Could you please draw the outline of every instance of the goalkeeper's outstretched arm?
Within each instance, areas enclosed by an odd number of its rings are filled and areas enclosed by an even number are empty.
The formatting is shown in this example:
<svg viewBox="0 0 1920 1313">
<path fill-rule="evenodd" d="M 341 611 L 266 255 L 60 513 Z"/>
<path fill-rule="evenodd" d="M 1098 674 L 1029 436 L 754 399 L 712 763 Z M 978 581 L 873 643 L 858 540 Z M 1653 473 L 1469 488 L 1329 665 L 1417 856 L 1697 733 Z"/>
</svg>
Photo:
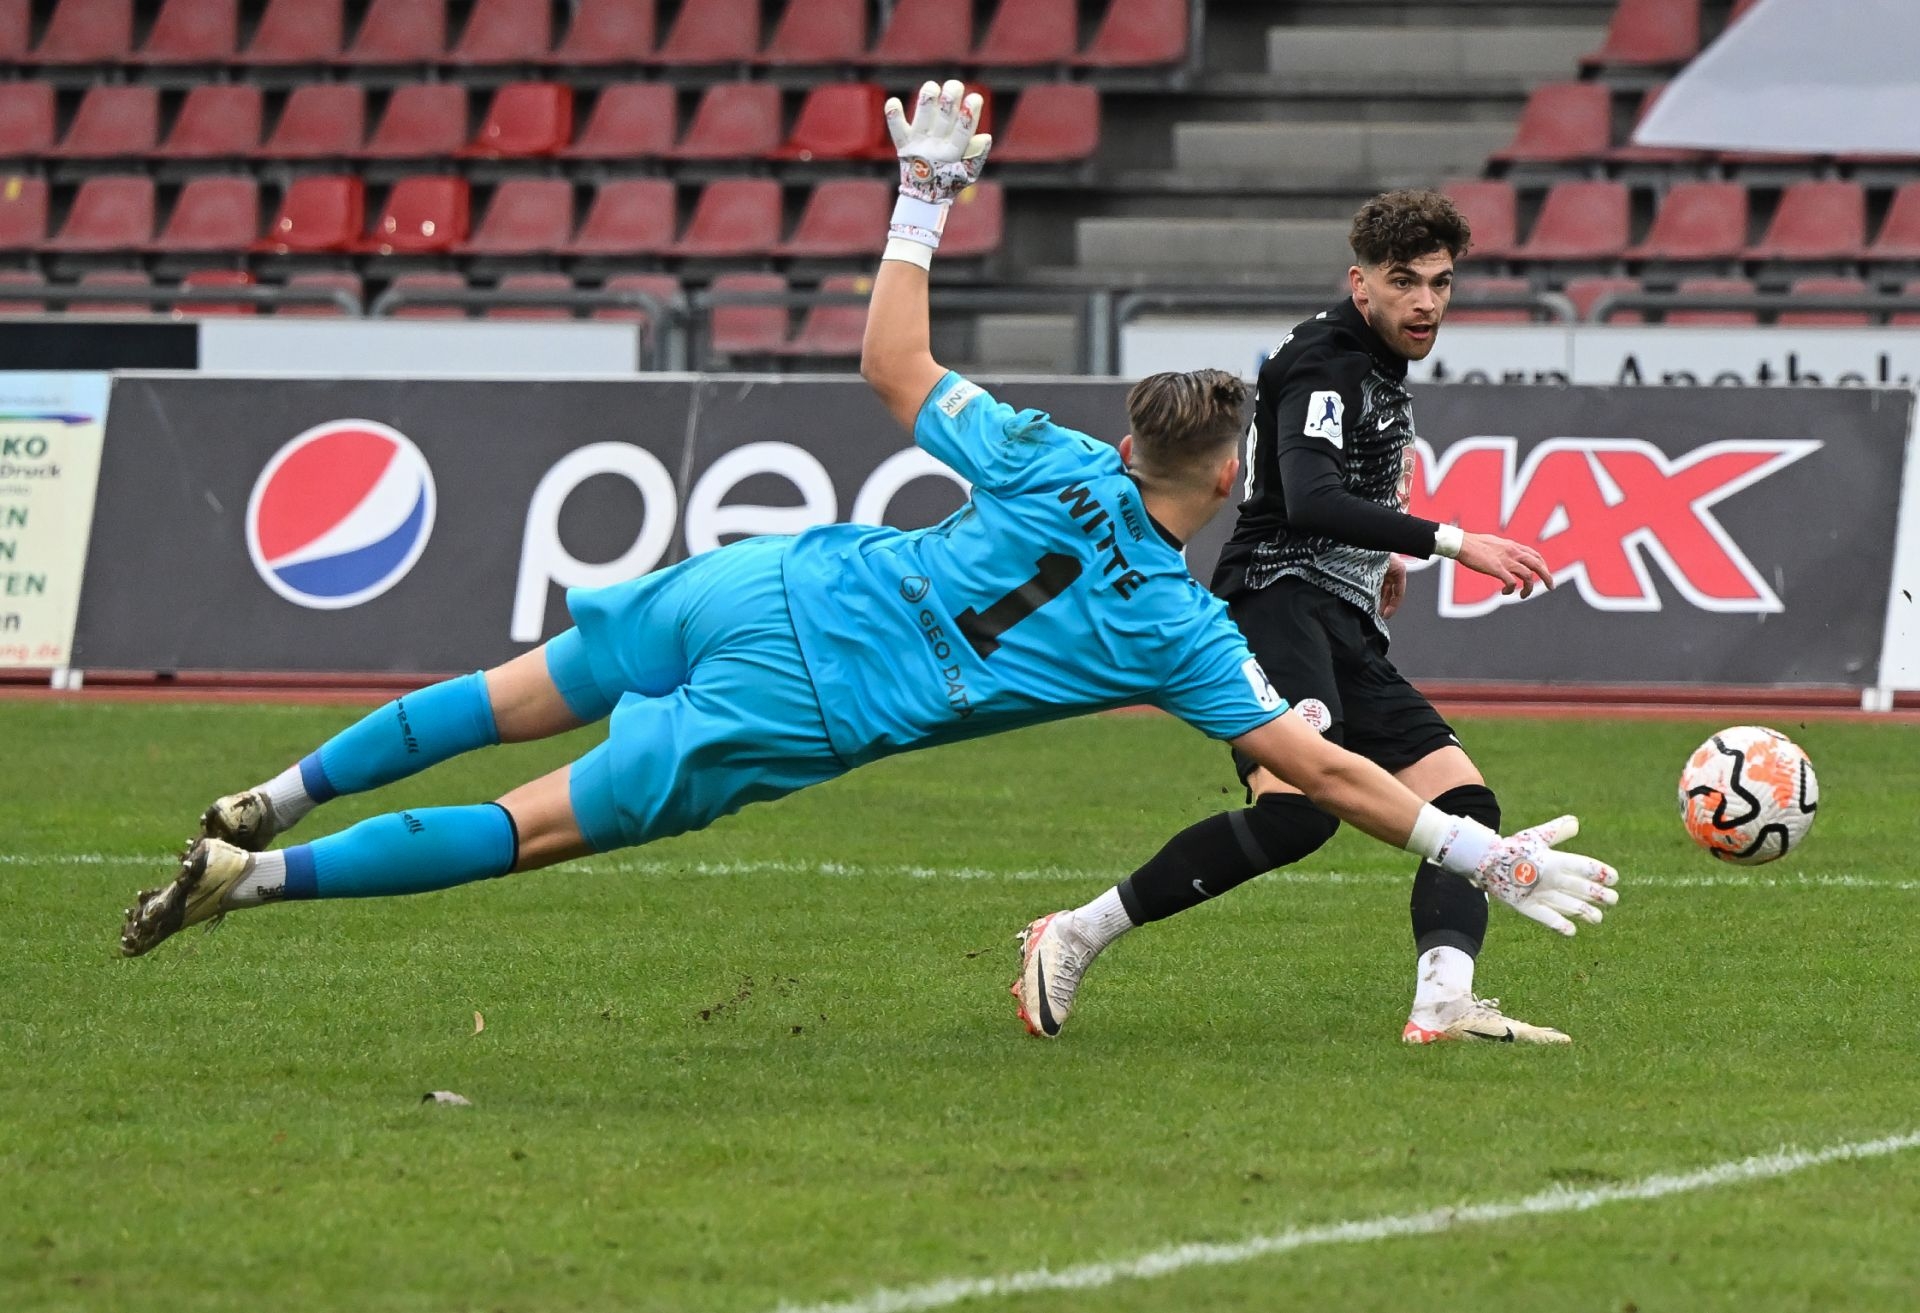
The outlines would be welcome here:
<svg viewBox="0 0 1920 1313">
<path fill-rule="evenodd" d="M 862 350 L 861 373 L 897 420 L 911 432 L 923 402 L 946 372 L 930 352 L 928 271 L 953 197 L 977 180 L 992 139 L 974 132 L 982 104 L 979 94 L 966 94 L 960 81 L 923 84 L 910 121 L 897 98 L 886 103 L 886 121 L 901 162 L 900 196 L 891 222 L 889 238 L 871 294 Z"/>
</svg>

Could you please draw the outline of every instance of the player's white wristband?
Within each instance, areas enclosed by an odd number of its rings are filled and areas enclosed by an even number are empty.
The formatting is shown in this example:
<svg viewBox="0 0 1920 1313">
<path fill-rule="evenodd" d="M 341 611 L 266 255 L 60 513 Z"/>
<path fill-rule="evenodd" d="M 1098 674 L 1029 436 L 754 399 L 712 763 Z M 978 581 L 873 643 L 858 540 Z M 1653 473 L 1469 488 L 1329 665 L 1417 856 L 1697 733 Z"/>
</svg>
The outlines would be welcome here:
<svg viewBox="0 0 1920 1313">
<path fill-rule="evenodd" d="M 1434 556 L 1457 560 L 1464 543 L 1464 531 L 1456 524 L 1438 524 L 1436 528 L 1435 535 Z"/>
<path fill-rule="evenodd" d="M 923 269 L 930 271 L 934 248 L 916 241 L 900 237 L 890 237 L 883 251 L 882 260 L 898 260 L 914 264 Z"/>
<path fill-rule="evenodd" d="M 1498 833 L 1473 819 L 1444 813 L 1430 804 L 1424 804 L 1418 816 L 1405 849 L 1449 871 L 1476 880 L 1479 866 L 1500 838 Z"/>
<path fill-rule="evenodd" d="M 938 247 L 948 212 L 948 205 L 923 199 L 902 193 L 897 199 L 890 223 L 890 238 L 897 240 L 916 243 L 930 250 Z"/>
</svg>

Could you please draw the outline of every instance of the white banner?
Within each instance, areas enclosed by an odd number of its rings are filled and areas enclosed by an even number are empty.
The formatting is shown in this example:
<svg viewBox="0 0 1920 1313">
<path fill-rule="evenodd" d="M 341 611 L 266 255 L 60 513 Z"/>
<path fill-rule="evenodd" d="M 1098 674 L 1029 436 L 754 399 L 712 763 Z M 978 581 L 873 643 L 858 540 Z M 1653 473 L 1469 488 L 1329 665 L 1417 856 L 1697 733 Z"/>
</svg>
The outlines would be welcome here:
<svg viewBox="0 0 1920 1313">
<path fill-rule="evenodd" d="M 63 667 L 69 665 L 99 469 L 109 387 L 106 374 L 0 373 L 0 667 Z"/>
<path fill-rule="evenodd" d="M 1700 386 L 1766 385 L 1920 387 L 1920 329 L 1752 328 L 1702 327 L 1462 325 L 1443 328 L 1432 354 L 1409 371 L 1416 382 L 1547 383 Z M 1157 317 L 1135 321 L 1122 330 L 1119 373 L 1130 379 L 1166 369 L 1236 368 L 1250 378 L 1299 318 L 1220 318 Z"/>
<path fill-rule="evenodd" d="M 1920 155 L 1920 16 L 1914 0 L 1762 0 L 1674 80 L 1634 135 L 1637 144 L 1711 149 L 1843 154 Z"/>
<path fill-rule="evenodd" d="M 296 375 L 326 377 L 626 377 L 638 372 L 640 325 L 629 322 L 473 321 L 264 318 L 207 319 L 200 325 L 199 368 L 206 373 Z"/>
</svg>

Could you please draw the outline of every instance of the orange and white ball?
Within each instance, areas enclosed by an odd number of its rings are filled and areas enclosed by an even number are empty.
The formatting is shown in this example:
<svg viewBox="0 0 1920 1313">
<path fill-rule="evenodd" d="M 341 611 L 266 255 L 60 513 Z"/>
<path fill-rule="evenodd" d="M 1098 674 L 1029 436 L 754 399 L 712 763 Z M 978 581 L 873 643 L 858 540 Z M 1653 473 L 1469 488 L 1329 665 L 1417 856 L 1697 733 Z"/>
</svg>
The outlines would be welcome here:
<svg viewBox="0 0 1920 1313">
<path fill-rule="evenodd" d="M 1688 836 L 1718 859 L 1741 865 L 1755 865 L 1775 860 L 1795 848 L 1811 827 L 1818 807 L 1818 782 L 1809 758 L 1792 740 L 1774 730 L 1756 726 L 1735 726 L 1716 733 L 1691 754 L 1678 782 L 1678 803 Z"/>
</svg>

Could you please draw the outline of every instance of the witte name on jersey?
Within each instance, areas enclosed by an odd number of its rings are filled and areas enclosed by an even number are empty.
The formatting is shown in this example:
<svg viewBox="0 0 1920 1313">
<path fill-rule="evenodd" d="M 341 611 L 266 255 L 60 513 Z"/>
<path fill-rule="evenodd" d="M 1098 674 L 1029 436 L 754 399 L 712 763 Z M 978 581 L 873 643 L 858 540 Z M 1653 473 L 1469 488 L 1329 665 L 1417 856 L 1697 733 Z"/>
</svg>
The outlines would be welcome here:
<svg viewBox="0 0 1920 1313">
<path fill-rule="evenodd" d="M 1304 436 L 1322 438 L 1337 448 L 1343 447 L 1344 433 L 1343 425 L 1344 404 L 1338 391 L 1324 390 L 1313 392 L 1308 403 L 1304 432 Z"/>
<path fill-rule="evenodd" d="M 1250 657 L 1243 663 L 1242 670 L 1261 709 L 1271 711 L 1281 709 L 1285 704 L 1260 665 L 1257 658 Z"/>
</svg>

